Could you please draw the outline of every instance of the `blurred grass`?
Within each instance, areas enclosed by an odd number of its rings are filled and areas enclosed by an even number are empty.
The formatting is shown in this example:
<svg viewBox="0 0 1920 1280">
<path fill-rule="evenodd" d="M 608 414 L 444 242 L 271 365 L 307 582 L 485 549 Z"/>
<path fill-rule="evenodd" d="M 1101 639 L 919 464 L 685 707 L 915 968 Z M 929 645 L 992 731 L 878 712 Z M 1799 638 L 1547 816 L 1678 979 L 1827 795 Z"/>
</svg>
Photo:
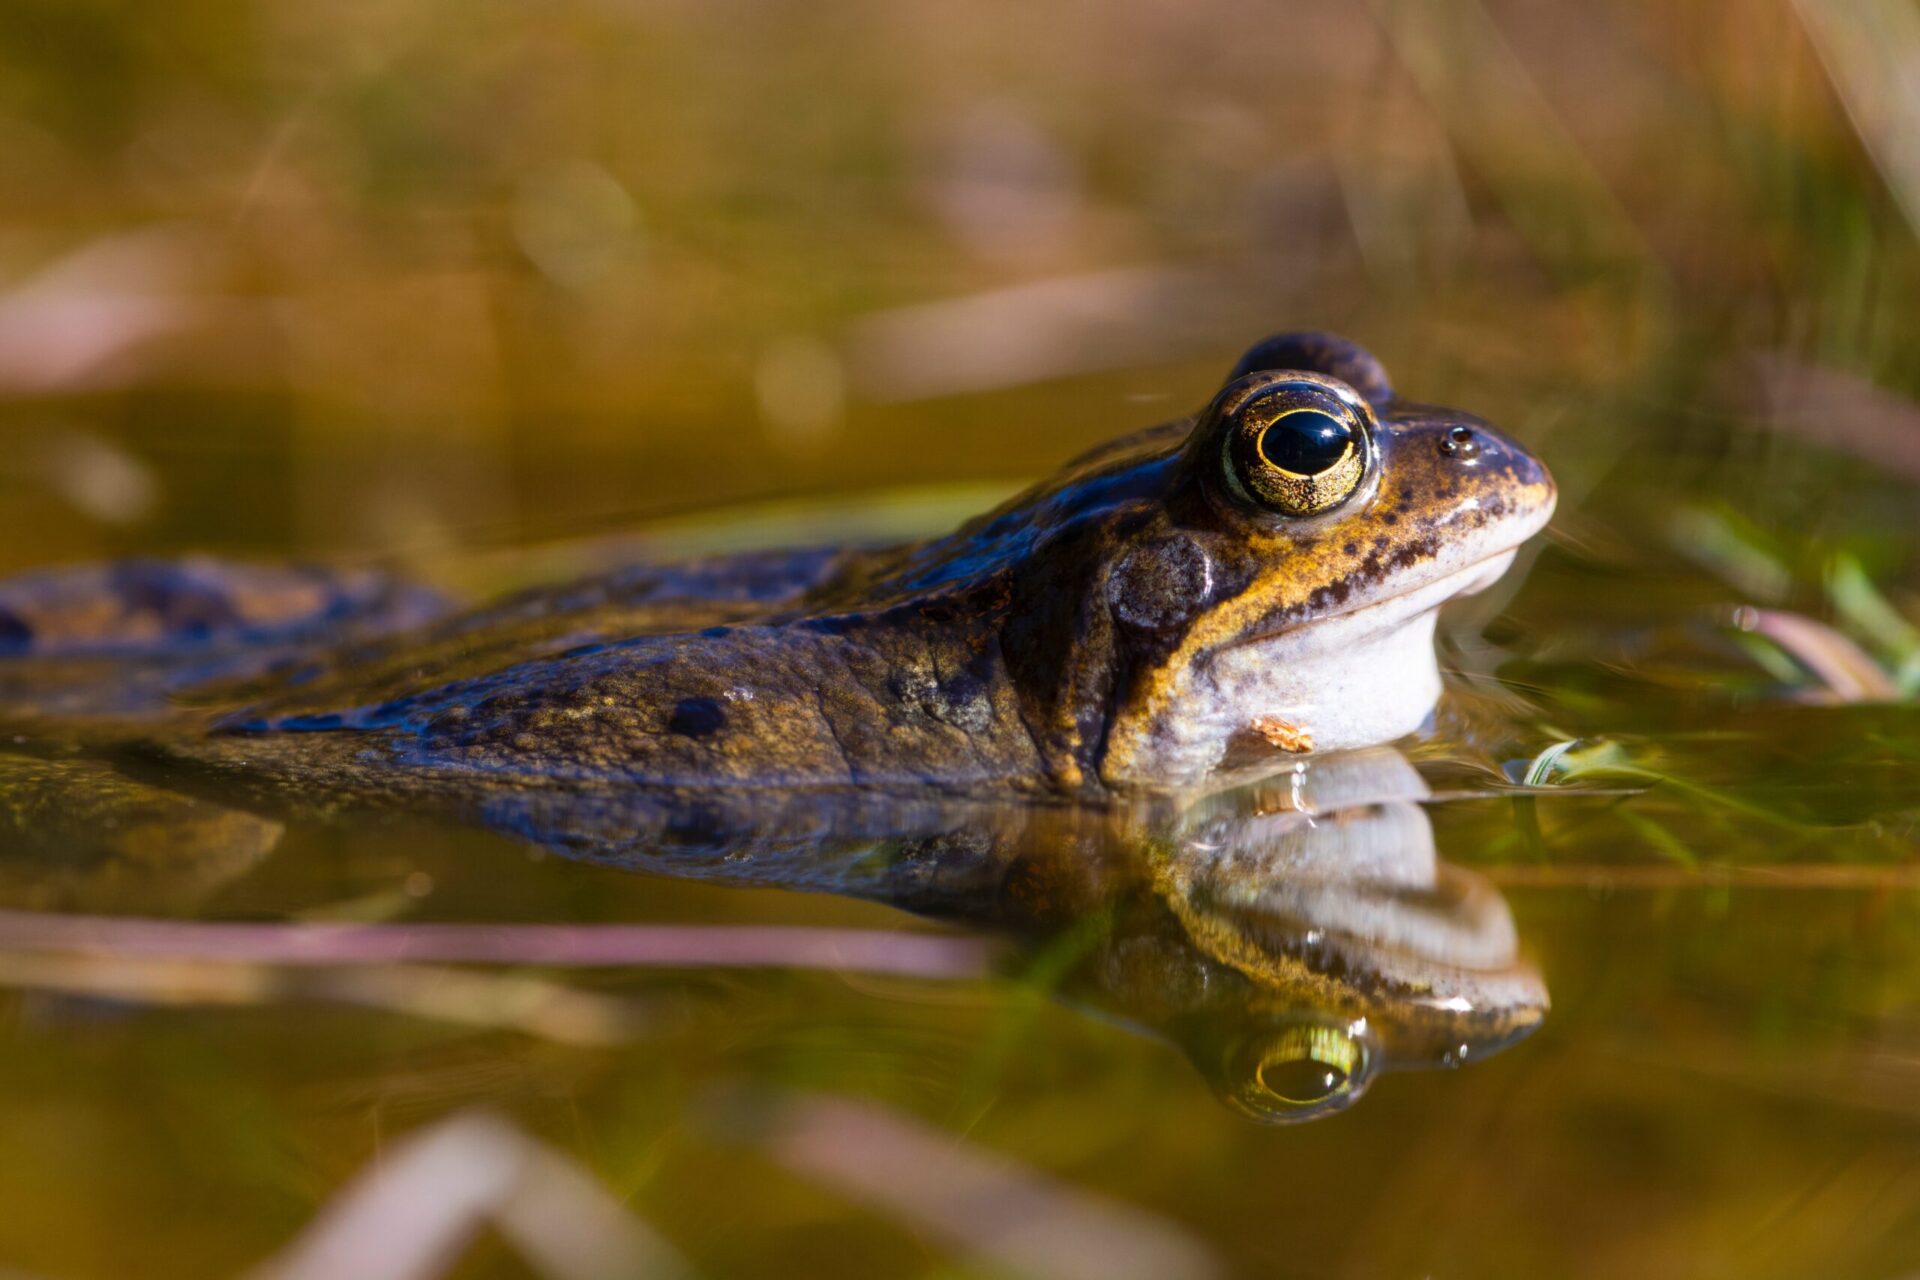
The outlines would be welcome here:
<svg viewBox="0 0 1920 1280">
<path fill-rule="evenodd" d="M 1583 492 L 1663 424 L 1607 405 L 1689 404 L 1721 359 L 1755 348 L 1831 363 L 1911 392 L 1903 328 L 1917 301 L 1914 238 L 1846 108 L 1863 93 L 1788 6 L 1297 6 L 1269 42 L 1217 40 L 1231 6 L 1121 4 L 1086 33 L 1067 15 L 998 4 L 965 16 L 852 2 L 802 14 L 563 3 L 542 10 L 411 1 L 308 13 L 281 3 L 208 3 L 141 11 L 36 3 L 9 6 L 0 37 L 0 278 L 16 284 L 112 243 L 118 258 L 68 275 L 21 320 L 134 292 L 179 312 L 161 334 L 130 327 L 124 344 L 0 402 L 0 430 L 92 432 L 155 481 L 147 510 L 86 509 L 83 484 L 30 457 L 5 468 L 0 544 L 9 563 L 190 543 L 270 550 L 426 549 L 580 532 L 644 513 L 757 495 L 1027 475 L 1110 430 L 1189 408 L 1243 342 L 1276 325 L 1338 325 L 1377 345 L 1416 395 L 1469 402 L 1550 445 L 1571 492 Z M 1105 271 L 1252 263 L 1221 285 L 1131 296 L 1126 313 L 1027 315 L 1064 374 L 953 401 L 890 405 L 862 395 L 856 338 L 899 308 Z M 1682 422 L 1695 449 L 1755 448 L 1734 423 Z M 1822 40 L 1870 20 L 1865 12 L 1821 21 Z"/>
</svg>

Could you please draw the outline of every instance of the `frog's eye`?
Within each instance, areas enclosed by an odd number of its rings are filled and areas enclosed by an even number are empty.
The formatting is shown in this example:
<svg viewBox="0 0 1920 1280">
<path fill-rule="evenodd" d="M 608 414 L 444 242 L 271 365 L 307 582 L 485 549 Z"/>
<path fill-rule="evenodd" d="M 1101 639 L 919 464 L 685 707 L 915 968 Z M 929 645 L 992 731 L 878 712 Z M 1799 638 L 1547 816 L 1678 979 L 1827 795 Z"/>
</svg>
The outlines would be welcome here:
<svg viewBox="0 0 1920 1280">
<path fill-rule="evenodd" d="M 1371 1057 L 1366 1040 L 1354 1028 L 1310 1023 L 1279 1027 L 1268 1034 L 1243 1040 L 1230 1052 L 1222 1091 L 1228 1104 L 1254 1118 L 1277 1124 L 1322 1116 L 1346 1108 L 1363 1093 L 1370 1079 Z"/>
<path fill-rule="evenodd" d="M 1231 406 L 1227 414 L 1223 462 L 1228 489 L 1244 500 L 1287 516 L 1304 517 L 1330 511 L 1355 494 L 1365 476 L 1372 443 L 1366 406 L 1355 396 L 1329 381 L 1288 379 L 1260 388 Z"/>
</svg>

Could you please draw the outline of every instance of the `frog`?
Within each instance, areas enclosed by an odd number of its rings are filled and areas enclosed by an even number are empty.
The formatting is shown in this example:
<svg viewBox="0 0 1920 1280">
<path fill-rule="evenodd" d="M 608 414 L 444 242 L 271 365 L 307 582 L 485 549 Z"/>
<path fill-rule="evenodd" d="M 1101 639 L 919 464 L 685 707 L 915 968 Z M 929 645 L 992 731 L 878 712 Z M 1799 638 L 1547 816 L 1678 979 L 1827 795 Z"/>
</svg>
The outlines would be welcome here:
<svg viewBox="0 0 1920 1280">
<path fill-rule="evenodd" d="M 1198 413 L 1118 436 L 950 533 L 901 545 L 788 548 L 629 566 L 464 607 L 379 575 L 201 560 L 43 570 L 0 583 L 0 727 L 150 755 L 270 789 L 396 800 L 632 786 L 679 792 L 921 790 L 1092 800 L 1199 785 L 1224 768 L 1394 740 L 1423 726 L 1443 691 L 1433 645 L 1438 607 L 1496 582 L 1552 514 L 1556 488 L 1543 462 L 1484 418 L 1400 397 L 1375 355 L 1336 334 L 1294 331 L 1255 343 Z"/>
</svg>

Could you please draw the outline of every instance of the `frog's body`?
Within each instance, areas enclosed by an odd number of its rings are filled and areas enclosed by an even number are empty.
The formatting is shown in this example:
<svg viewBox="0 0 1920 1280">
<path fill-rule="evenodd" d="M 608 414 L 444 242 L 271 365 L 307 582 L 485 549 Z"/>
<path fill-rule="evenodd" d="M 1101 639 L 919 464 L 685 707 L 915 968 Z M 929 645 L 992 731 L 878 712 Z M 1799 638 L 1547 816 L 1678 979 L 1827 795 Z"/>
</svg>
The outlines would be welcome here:
<svg viewBox="0 0 1920 1280">
<path fill-rule="evenodd" d="M 1230 759 L 1382 742 L 1418 727 L 1440 692 L 1430 636 L 1438 604 L 1494 580 L 1552 511 L 1553 485 L 1539 463 L 1483 421 L 1398 400 L 1367 353 L 1323 335 L 1291 335 L 1257 346 L 1203 414 L 1119 439 L 951 535 L 902 548 L 778 552 L 629 571 L 423 622 L 420 598 L 390 587 L 197 566 L 192 608 L 171 597 L 164 567 L 133 576 L 145 603 L 111 599 L 111 570 L 61 572 L 0 584 L 1 700 L 42 725 L 93 719 L 176 755 L 251 774 L 350 792 L 414 794 L 598 782 L 688 787 L 924 786 L 1081 794 L 1192 784 Z M 1278 423 L 1321 433 L 1289 446 Z M 220 599 L 222 581 L 247 589 L 240 604 Z"/>
</svg>

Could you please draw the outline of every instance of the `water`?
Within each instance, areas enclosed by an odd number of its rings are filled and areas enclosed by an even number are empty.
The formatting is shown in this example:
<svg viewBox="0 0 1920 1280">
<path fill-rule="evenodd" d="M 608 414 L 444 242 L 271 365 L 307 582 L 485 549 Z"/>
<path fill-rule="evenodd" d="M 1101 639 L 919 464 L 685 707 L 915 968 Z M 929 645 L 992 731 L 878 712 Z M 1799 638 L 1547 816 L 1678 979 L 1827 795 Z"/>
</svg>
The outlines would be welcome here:
<svg viewBox="0 0 1920 1280">
<path fill-rule="evenodd" d="M 431 5 L 317 8 L 263 1 L 117 12 L 16 4 L 0 32 L 0 567 L 180 549 L 377 562 L 476 597 L 648 552 L 936 531 L 1089 444 L 1202 404 L 1240 349 L 1276 327 L 1335 327 L 1369 344 L 1408 394 L 1484 414 L 1546 458 L 1562 489 L 1555 525 L 1500 586 L 1442 621 L 1449 695 L 1430 734 L 1400 746 L 1436 797 L 1413 807 L 1452 877 L 1494 896 L 1548 1007 L 1532 1034 L 1449 1069 L 1376 1071 L 1352 1106 L 1300 1124 L 1249 1119 L 1220 1071 L 1270 1006 L 1254 973 L 1300 923 L 1298 903 L 1253 946 L 1194 903 L 1168 828 L 1021 830 L 915 877 L 900 848 L 597 862 L 495 827 L 405 814 L 251 815 L 221 794 L 142 791 L 69 761 L 19 756 L 0 765 L 0 909 L 0 978 L 0 1266 L 41 1278 L 242 1275 L 279 1257 L 298 1274 L 375 1275 L 362 1246 L 400 1275 L 1398 1275 L 1895 1276 L 1920 1264 L 1920 588 L 1913 316 L 1920 313 L 1912 111 L 1895 70 L 1920 44 L 1904 6 L 1382 5 L 1046 7 Z M 600 934 L 674 963 L 571 966 L 504 930 L 492 960 L 300 965 L 232 934 L 99 933 L 85 949 L 28 946 L 29 922 L 361 924 L 401 930 L 438 924 L 698 927 L 747 933 Z M 1314 1052 L 1352 1068 L 1347 1014 L 1318 1020 Z M 404 1212 L 374 1229 L 350 1211 L 368 1184 Z M 1257 862 L 1239 888 L 1302 882 Z M 1023 821 L 1000 811 L 958 825 L 976 834 Z M 1309 1093 L 1323 1070 L 1273 1074 Z M 433 1260 L 436 1221 L 461 1241 Z"/>
</svg>

